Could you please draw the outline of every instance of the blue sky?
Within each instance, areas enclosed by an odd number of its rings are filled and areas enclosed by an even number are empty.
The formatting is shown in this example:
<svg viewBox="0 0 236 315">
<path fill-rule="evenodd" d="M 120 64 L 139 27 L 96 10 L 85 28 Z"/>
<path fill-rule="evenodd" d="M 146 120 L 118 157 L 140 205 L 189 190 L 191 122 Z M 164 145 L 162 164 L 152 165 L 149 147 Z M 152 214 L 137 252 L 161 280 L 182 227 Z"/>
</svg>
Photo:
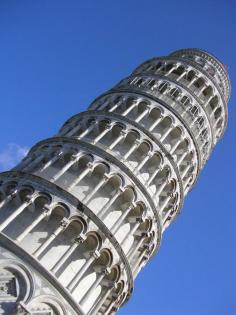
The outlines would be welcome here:
<svg viewBox="0 0 236 315">
<path fill-rule="evenodd" d="M 165 233 L 159 253 L 142 271 L 136 281 L 133 296 L 127 305 L 122 308 L 120 315 L 236 315 L 235 280 L 236 253 L 235 246 L 236 236 L 235 175 L 235 130 L 236 120 L 235 97 L 236 67 L 236 2 L 232 1 L 205 0 L 193 1 L 134 1 L 130 0 L 118 1 L 105 0 L 95 1 L 61 0 L 21 1 L 1 0 L 0 5 L 0 121 L 1 125 L 0 140 L 0 170 L 7 169 L 12 166 L 28 148 L 41 139 L 54 135 L 65 120 L 74 114 L 84 110 L 94 98 L 126 76 L 139 64 L 148 58 L 167 54 L 176 49 L 188 47 L 197 47 L 202 48 L 216 55 L 227 67 L 232 83 L 232 93 L 229 105 L 229 121 L 227 130 L 223 139 L 217 146 L 193 190 L 186 199 L 181 216 Z"/>
</svg>

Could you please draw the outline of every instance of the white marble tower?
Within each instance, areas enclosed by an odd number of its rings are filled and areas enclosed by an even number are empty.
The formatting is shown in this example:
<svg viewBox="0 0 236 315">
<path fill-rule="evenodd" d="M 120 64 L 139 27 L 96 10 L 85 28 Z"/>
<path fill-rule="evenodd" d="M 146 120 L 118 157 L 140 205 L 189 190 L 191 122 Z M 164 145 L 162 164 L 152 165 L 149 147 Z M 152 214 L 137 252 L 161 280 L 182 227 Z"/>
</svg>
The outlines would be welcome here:
<svg viewBox="0 0 236 315">
<path fill-rule="evenodd" d="M 158 250 L 162 234 L 179 213 L 185 196 L 190 191 L 213 148 L 224 132 L 227 120 L 227 103 L 230 92 L 230 83 L 225 68 L 221 62 L 207 52 L 197 49 L 182 49 L 164 57 L 153 58 L 140 66 L 128 77 L 124 79 L 113 88 L 96 99 L 90 106 L 88 111 L 76 115 L 67 121 L 56 136 L 40 142 L 34 146 L 20 164 L 10 171 L 0 174 L 0 314 L 45 315 L 113 315 L 130 297 L 133 290 L 133 281 L 141 269 Z"/>
</svg>

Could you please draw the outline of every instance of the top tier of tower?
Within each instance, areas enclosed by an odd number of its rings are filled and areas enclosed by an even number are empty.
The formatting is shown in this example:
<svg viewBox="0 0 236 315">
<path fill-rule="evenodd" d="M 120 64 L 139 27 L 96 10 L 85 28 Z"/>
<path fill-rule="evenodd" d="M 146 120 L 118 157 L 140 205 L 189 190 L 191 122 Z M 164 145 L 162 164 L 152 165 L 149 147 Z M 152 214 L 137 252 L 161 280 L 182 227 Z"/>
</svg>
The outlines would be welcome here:
<svg viewBox="0 0 236 315">
<path fill-rule="evenodd" d="M 214 56 L 203 50 L 202 50 L 194 48 L 190 49 L 184 49 L 178 50 L 170 54 L 170 56 L 181 58 L 193 61 L 194 62 L 210 75 L 213 79 L 217 83 L 223 94 L 225 98 L 225 101 L 228 101 L 230 96 L 230 88 L 231 90 L 230 82 L 227 71 L 224 64 L 223 64 Z"/>
<path fill-rule="evenodd" d="M 226 104 L 230 95 L 230 83 L 227 72 L 224 66 L 220 61 L 210 54 L 202 50 L 189 48 L 175 51 L 167 56 L 157 57 L 146 61 L 135 69 L 131 76 L 146 77 L 152 77 L 160 81 L 161 78 L 165 80 L 166 90 L 176 102 L 180 102 L 185 106 L 191 103 L 198 103 L 198 113 L 200 104 L 205 113 L 211 126 L 214 145 L 223 134 L 227 123 L 227 108 Z M 158 83 L 154 83 L 154 89 Z M 195 105 L 191 110 L 195 111 Z M 197 112 L 191 112 L 195 115 Z M 162 88 L 162 84 L 159 89 Z"/>
<path fill-rule="evenodd" d="M 143 66 L 158 59 L 168 58 L 177 58 L 181 63 L 181 60 L 190 64 L 194 64 L 197 69 L 201 70 L 205 74 L 212 79 L 217 86 L 220 90 L 223 95 L 226 102 L 229 100 L 231 90 L 230 81 L 225 65 L 220 62 L 216 57 L 209 53 L 203 50 L 195 48 L 189 48 L 187 49 L 183 49 L 175 51 L 167 56 L 163 57 L 158 57 L 148 60 L 139 66 L 134 72 L 139 72 L 140 69 L 143 69 Z"/>
</svg>

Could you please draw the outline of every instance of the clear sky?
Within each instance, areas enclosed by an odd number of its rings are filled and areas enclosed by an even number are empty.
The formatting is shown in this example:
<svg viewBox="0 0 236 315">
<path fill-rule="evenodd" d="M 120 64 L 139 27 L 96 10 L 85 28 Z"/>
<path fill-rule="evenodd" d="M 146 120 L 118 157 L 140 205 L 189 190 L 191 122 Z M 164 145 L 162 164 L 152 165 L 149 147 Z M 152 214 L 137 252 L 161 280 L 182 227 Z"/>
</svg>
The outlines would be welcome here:
<svg viewBox="0 0 236 315">
<path fill-rule="evenodd" d="M 236 137 L 235 133 L 236 117 L 235 91 L 236 73 L 236 2 L 227 0 L 169 1 L 148 0 L 142 1 L 135 0 L 63 1 L 58 0 L 22 1 L 0 0 L 0 121 L 1 125 L 0 140 L 0 170 L 9 169 L 26 150 L 39 140 L 52 136 L 66 119 L 76 113 L 85 110 L 92 100 L 131 72 L 138 64 L 151 57 L 167 54 L 179 48 L 196 47 L 202 48 L 216 55 L 226 66 L 229 72 L 232 84 L 232 94 L 229 106 L 229 124 L 223 140 L 218 144 L 194 188 L 187 198 L 181 215 L 165 233 L 160 251 L 141 272 L 136 281 L 133 295 L 128 304 L 122 308 L 119 315 L 236 315 L 235 273 L 236 265 L 236 253 L 235 246 L 236 236 L 235 177 Z"/>
</svg>

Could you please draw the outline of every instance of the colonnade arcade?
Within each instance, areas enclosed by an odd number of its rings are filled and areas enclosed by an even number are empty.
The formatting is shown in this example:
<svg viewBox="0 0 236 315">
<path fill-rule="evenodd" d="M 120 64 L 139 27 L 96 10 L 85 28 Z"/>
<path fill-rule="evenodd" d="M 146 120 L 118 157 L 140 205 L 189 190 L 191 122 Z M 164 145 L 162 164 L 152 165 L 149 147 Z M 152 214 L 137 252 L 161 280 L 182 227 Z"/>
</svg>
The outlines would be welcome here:
<svg viewBox="0 0 236 315">
<path fill-rule="evenodd" d="M 0 174 L 0 314 L 37 315 L 113 315 L 132 296 L 133 282 L 139 272 L 159 249 L 163 233 L 176 218 L 182 208 L 184 198 L 193 187 L 212 150 L 223 134 L 227 121 L 227 103 L 230 92 L 230 83 L 224 67 L 215 57 L 201 50 L 189 49 L 175 52 L 168 56 L 151 59 L 141 65 L 129 76 L 93 101 L 86 112 L 77 114 L 66 121 L 56 136 L 37 143 L 20 163 L 10 171 Z"/>
<path fill-rule="evenodd" d="M 0 218 L 0 230 L 11 240 L 19 246 L 28 254 L 32 256 L 62 284 L 71 294 L 75 301 L 81 305 L 88 313 L 95 314 L 101 309 L 109 314 L 110 310 L 120 305 L 130 294 L 132 290 L 132 274 L 129 263 L 121 248 L 117 253 L 117 242 L 108 239 L 106 228 L 103 232 L 100 226 L 104 224 L 100 221 L 98 226 L 89 216 L 89 208 L 87 216 L 84 210 L 78 211 L 78 207 L 57 196 L 53 190 L 53 185 L 45 190 L 45 185 L 42 179 L 27 175 L 22 173 L 20 182 L 16 173 L 6 173 L 1 179 L 0 191 L 2 212 Z M 153 238 L 151 234 L 140 243 L 136 252 L 131 252 L 129 256 L 131 260 L 134 255 L 140 252 L 139 256 L 133 268 L 134 274 L 144 262 L 152 249 Z M 38 314 L 35 310 L 40 308 L 37 303 L 32 303 L 25 307 L 29 314 Z M 1 266 L 2 274 L 9 273 L 12 268 Z M 48 301 L 40 302 L 48 305 L 45 310 L 54 303 L 47 297 Z M 59 307 L 54 306 L 56 314 L 64 314 Z M 19 276 L 15 270 L 16 276 L 7 275 L 10 278 L 14 277 L 17 284 Z M 17 295 L 21 295 L 21 287 L 24 291 L 24 286 L 19 286 Z M 13 229 L 15 225 L 17 220 L 17 227 Z M 22 309 L 19 303 L 18 308 Z"/>
</svg>

